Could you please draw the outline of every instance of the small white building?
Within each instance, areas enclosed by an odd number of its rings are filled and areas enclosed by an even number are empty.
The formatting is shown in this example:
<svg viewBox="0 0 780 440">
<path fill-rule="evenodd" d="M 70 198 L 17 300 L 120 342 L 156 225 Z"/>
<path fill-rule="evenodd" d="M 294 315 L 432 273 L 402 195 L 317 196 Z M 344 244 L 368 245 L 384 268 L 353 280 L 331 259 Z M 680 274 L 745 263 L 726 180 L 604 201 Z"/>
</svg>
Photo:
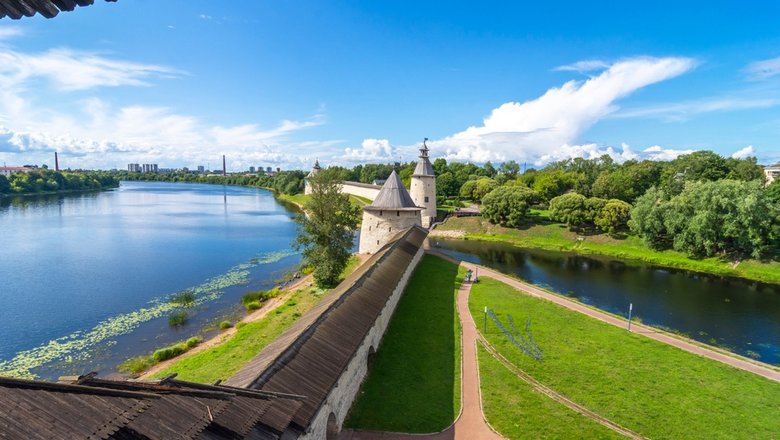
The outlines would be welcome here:
<svg viewBox="0 0 780 440">
<path fill-rule="evenodd" d="M 9 178 L 11 174 L 20 173 L 28 173 L 36 170 L 36 168 L 28 167 L 0 167 L 0 174 Z"/>
<path fill-rule="evenodd" d="M 764 167 L 764 172 L 766 181 L 766 185 L 768 185 L 775 181 L 775 180 L 780 179 L 780 163 L 770 166 Z"/>
<path fill-rule="evenodd" d="M 313 177 L 320 172 L 321 168 L 319 164 L 318 160 L 315 160 L 315 164 L 310 172 L 304 180 L 305 185 L 304 192 L 305 195 L 308 195 L 312 193 L 311 185 L 309 180 Z"/>
<path fill-rule="evenodd" d="M 393 171 L 371 205 L 364 206 L 359 247 L 359 254 L 372 254 L 380 249 L 399 233 L 415 225 L 421 226 L 421 213 L 424 209 L 416 205 L 397 173 Z"/>
</svg>

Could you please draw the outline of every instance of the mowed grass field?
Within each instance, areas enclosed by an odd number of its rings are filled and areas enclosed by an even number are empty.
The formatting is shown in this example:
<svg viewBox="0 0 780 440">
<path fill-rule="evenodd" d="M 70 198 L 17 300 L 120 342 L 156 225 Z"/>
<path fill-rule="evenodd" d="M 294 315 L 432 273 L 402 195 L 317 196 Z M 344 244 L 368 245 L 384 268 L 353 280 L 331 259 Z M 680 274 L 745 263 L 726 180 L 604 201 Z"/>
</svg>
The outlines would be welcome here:
<svg viewBox="0 0 780 440">
<path fill-rule="evenodd" d="M 546 211 L 532 210 L 530 223 L 522 228 L 508 228 L 493 224 L 480 217 L 449 218 L 445 223 L 436 228 L 440 230 L 465 231 L 467 239 L 504 242 L 523 247 L 609 256 L 621 259 L 631 259 L 662 266 L 689 270 L 725 276 L 732 276 L 773 283 L 780 283 L 780 261 L 743 260 L 735 268 L 733 262 L 715 258 L 693 259 L 682 253 L 671 250 L 658 251 L 648 248 L 640 238 L 632 235 L 621 238 L 614 238 L 606 234 L 599 234 L 582 236 L 570 230 L 563 224 L 550 222 Z"/>
<path fill-rule="evenodd" d="M 441 431 L 450 425 L 460 412 L 460 328 L 455 306 L 456 293 L 459 286 L 458 266 L 433 256 L 425 256 L 418 266 L 401 298 L 384 337 L 370 366 L 368 375 L 345 423 L 348 428 L 384 431 L 424 433 Z"/>
<path fill-rule="evenodd" d="M 608 419 L 640 434 L 655 439 L 765 439 L 780 438 L 780 383 L 709 360 L 565 309 L 547 301 L 525 295 L 506 285 L 486 277 L 472 287 L 469 305 L 472 315 L 478 323 L 482 323 L 484 307 L 491 308 L 508 329 L 508 315 L 512 315 L 521 332 L 527 319 L 531 319 L 531 333 L 545 354 L 542 362 L 532 359 L 511 343 L 489 318 L 485 338 L 509 361 L 552 389 Z M 483 375 L 483 393 L 489 421 L 510 438 L 526 438 L 521 431 L 526 412 L 506 390 L 518 386 L 511 377 L 490 374 L 487 378 Z M 480 353 L 481 368 L 499 372 L 496 365 Z M 593 437 L 602 436 L 594 430 Z"/>
</svg>

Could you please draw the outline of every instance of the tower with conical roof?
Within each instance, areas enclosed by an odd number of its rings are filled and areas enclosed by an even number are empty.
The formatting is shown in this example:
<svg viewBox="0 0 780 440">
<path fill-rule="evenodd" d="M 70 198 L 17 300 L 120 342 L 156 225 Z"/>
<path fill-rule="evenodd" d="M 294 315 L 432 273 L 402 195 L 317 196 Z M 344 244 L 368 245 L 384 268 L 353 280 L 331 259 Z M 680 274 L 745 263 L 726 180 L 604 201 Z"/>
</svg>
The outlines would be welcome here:
<svg viewBox="0 0 780 440">
<path fill-rule="evenodd" d="M 423 141 L 423 145 L 420 149 L 420 156 L 411 179 L 410 194 L 415 205 L 423 208 L 421 215 L 421 222 L 422 227 L 427 228 L 434 222 L 437 214 L 436 192 L 436 179 L 428 154 L 428 148 L 426 144 L 427 138 Z"/>
<path fill-rule="evenodd" d="M 423 208 L 417 206 L 403 184 L 397 173 L 393 171 L 371 205 L 364 206 L 359 247 L 359 253 L 365 253 L 372 254 L 379 250 L 395 236 L 399 233 L 415 225 L 421 226 L 421 212 Z"/>
<path fill-rule="evenodd" d="M 305 179 L 304 178 L 305 182 L 304 194 L 307 195 L 311 194 L 312 191 L 311 186 L 309 180 L 313 177 L 318 173 L 320 172 L 321 168 L 319 164 L 318 159 L 317 158 L 313 167 L 309 174 L 307 175 Z"/>
</svg>

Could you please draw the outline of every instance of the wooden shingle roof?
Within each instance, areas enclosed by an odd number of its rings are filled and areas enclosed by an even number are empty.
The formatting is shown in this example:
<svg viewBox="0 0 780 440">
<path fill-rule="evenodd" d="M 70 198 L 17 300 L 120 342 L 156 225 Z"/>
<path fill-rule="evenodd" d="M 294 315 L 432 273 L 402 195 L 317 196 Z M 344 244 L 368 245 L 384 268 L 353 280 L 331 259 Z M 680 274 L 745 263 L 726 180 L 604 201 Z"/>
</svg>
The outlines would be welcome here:
<svg viewBox="0 0 780 440">
<path fill-rule="evenodd" d="M 7 17 L 18 20 L 23 17 L 31 17 L 38 13 L 47 18 L 53 18 L 61 11 L 73 11 L 76 6 L 86 6 L 94 4 L 94 0 L 0 0 L 0 19 Z M 118 0 L 104 0 L 108 2 L 115 2 Z"/>
<path fill-rule="evenodd" d="M 422 210 L 422 208 L 416 206 L 413 200 L 403 184 L 397 173 L 393 170 L 391 174 L 386 181 L 377 195 L 372 204 L 366 206 L 362 209 L 373 210 Z"/>
<path fill-rule="evenodd" d="M 415 226 L 397 235 L 395 239 L 375 254 L 335 289 L 225 383 L 237 387 L 243 387 L 265 391 L 283 391 L 307 396 L 300 409 L 295 413 L 291 425 L 302 431 L 306 430 L 380 315 L 414 256 L 421 246 L 427 234 L 426 230 Z"/>
</svg>

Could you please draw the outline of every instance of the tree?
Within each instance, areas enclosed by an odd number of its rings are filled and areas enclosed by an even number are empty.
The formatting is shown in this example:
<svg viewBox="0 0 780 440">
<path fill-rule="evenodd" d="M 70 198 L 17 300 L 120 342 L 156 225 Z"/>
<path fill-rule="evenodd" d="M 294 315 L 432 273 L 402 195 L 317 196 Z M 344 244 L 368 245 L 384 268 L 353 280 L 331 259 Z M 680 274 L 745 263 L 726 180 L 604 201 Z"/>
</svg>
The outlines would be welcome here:
<svg viewBox="0 0 780 440">
<path fill-rule="evenodd" d="M 460 188 L 459 193 L 460 198 L 469 200 L 473 199 L 474 195 L 474 190 L 476 186 L 476 180 L 469 180 L 464 182 Z"/>
<path fill-rule="evenodd" d="M 300 215 L 295 219 L 298 224 L 297 247 L 303 249 L 303 259 L 305 264 L 314 268 L 314 280 L 319 287 L 331 287 L 337 284 L 340 275 L 348 261 L 353 242 L 353 233 L 357 226 L 359 217 L 359 208 L 351 204 L 348 195 L 341 193 L 339 174 L 326 168 L 310 179 L 311 196 L 304 206 L 306 215 Z"/>
<path fill-rule="evenodd" d="M 661 190 L 655 187 L 651 187 L 647 192 L 636 200 L 630 215 L 629 226 L 633 232 L 642 237 L 646 245 L 654 249 L 662 249 L 668 247 L 670 243 L 670 238 L 664 222 L 668 208 L 668 200 L 666 194 Z"/>
<path fill-rule="evenodd" d="M 483 168 L 485 173 L 487 177 L 491 177 L 492 178 L 496 175 L 497 171 L 490 161 L 488 161 L 484 164 Z"/>
<path fill-rule="evenodd" d="M 549 201 L 553 198 L 562 194 L 571 188 L 573 184 L 573 175 L 560 170 L 546 170 L 536 173 L 532 188 L 539 193 L 540 197 L 545 201 Z"/>
<path fill-rule="evenodd" d="M 529 206 L 537 199 L 537 194 L 532 190 L 523 186 L 517 186 L 509 187 L 505 186 L 494 189 L 484 196 L 481 210 L 483 217 L 495 224 L 500 224 L 507 227 L 517 227 L 521 225 L 528 212 Z"/>
<path fill-rule="evenodd" d="M 0 175 L 0 194 L 6 194 L 11 192 L 11 185 L 6 176 L 2 175 Z"/>
<path fill-rule="evenodd" d="M 483 197 L 493 190 L 499 186 L 497 182 L 493 178 L 484 177 L 477 180 L 474 190 L 473 195 L 474 201 L 481 202 Z"/>
<path fill-rule="evenodd" d="M 619 230 L 625 229 L 630 218 L 631 210 L 631 205 L 621 200 L 613 199 L 606 202 L 601 210 L 595 216 L 593 220 L 596 226 L 603 231 L 613 235 Z"/>
<path fill-rule="evenodd" d="M 503 162 L 500 166 L 499 170 L 509 178 L 507 179 L 515 179 L 519 172 L 520 168 L 517 162 L 513 160 L 509 160 L 511 161 Z"/>
<path fill-rule="evenodd" d="M 588 218 L 586 206 L 586 197 L 576 193 L 569 193 L 553 198 L 550 202 L 550 217 L 554 220 L 566 223 L 570 229 L 575 229 L 582 228 L 588 222 Z"/>
</svg>

